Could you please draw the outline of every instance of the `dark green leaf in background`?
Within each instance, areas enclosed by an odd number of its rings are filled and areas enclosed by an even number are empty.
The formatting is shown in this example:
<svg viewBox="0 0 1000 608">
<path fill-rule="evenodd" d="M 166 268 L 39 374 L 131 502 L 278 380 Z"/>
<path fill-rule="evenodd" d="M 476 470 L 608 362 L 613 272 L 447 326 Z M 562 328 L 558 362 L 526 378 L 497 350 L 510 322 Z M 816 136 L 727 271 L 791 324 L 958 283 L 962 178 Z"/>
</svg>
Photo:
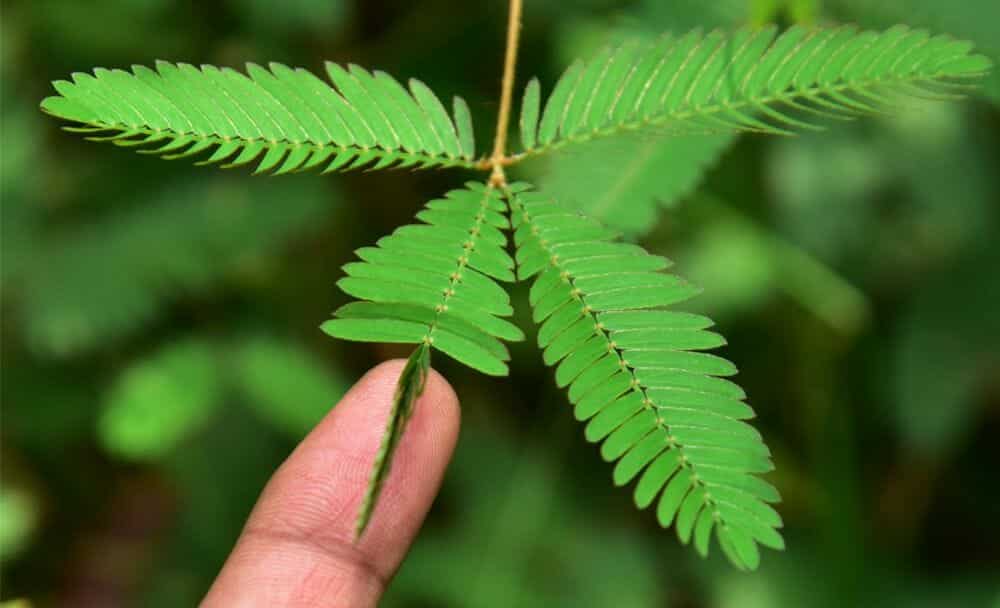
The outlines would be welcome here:
<svg viewBox="0 0 1000 608">
<path fill-rule="evenodd" d="M 265 256 L 278 254 L 287 240 L 310 229 L 333 203 L 317 182 L 308 180 L 281 185 L 267 182 L 248 189 L 228 179 L 167 184 L 147 204 L 81 223 L 66 233 L 40 236 L 44 249 L 22 263 L 12 281 L 17 313 L 24 321 L 24 331 L 31 345 L 43 354 L 67 356 L 90 350 L 154 321 L 172 301 L 183 295 L 207 291 L 231 274 Z"/>
<path fill-rule="evenodd" d="M 636 136 L 595 142 L 562 153 L 552 158 L 546 167 L 546 175 L 542 181 L 543 187 L 566 204 L 579 209 L 610 226 L 633 236 L 641 236 L 652 229 L 663 209 L 670 209 L 681 199 L 691 194 L 701 183 L 705 173 L 716 163 L 735 138 L 731 135 L 669 137 L 664 139 Z"/>
</svg>

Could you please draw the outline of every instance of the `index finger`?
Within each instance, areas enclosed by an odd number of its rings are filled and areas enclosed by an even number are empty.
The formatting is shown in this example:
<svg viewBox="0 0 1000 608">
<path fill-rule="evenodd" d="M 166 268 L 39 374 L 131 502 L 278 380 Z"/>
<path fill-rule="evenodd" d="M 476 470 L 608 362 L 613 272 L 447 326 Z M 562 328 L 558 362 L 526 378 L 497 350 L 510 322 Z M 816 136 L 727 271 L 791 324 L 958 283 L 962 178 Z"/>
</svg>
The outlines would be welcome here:
<svg viewBox="0 0 1000 608">
<path fill-rule="evenodd" d="M 370 525 L 358 543 L 353 540 L 354 522 L 386 423 L 396 383 L 405 362 L 393 361 L 380 365 L 365 375 L 297 448 L 272 477 L 254 509 L 235 548 L 204 601 L 203 606 L 373 606 L 413 540 L 435 496 L 457 440 L 459 421 L 458 399 L 448 383 L 433 370 L 404 433 Z"/>
</svg>

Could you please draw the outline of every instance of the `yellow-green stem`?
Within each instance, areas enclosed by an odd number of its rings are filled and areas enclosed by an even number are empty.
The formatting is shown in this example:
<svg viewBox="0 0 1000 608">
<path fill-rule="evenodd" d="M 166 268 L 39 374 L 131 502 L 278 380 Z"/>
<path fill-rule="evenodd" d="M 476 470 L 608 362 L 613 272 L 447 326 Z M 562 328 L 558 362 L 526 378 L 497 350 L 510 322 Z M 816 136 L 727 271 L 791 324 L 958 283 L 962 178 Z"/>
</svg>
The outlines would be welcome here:
<svg viewBox="0 0 1000 608">
<path fill-rule="evenodd" d="M 501 96 L 493 151 L 489 159 L 489 167 L 491 171 L 490 183 L 495 186 L 501 187 L 507 184 L 503 168 L 510 161 L 506 157 L 506 143 L 511 107 L 520 29 L 521 25 L 522 0 L 510 0 L 510 5 Z"/>
</svg>

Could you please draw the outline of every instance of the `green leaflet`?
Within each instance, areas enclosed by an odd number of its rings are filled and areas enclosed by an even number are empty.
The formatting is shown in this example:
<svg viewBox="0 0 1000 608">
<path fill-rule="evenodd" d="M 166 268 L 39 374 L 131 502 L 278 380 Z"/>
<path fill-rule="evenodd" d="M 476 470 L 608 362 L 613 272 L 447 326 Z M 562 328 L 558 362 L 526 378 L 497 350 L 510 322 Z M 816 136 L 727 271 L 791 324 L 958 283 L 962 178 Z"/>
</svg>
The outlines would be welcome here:
<svg viewBox="0 0 1000 608">
<path fill-rule="evenodd" d="M 199 164 L 222 164 L 229 167 L 255 163 L 254 174 L 320 169 L 325 172 L 387 167 L 472 166 L 475 153 L 471 119 L 466 103 L 456 96 L 454 121 L 432 91 L 418 81 L 411 82 L 412 94 L 383 72 L 371 73 L 353 64 L 346 69 L 330 62 L 326 65 L 333 87 L 309 72 L 273 63 L 267 68 L 248 63 L 246 74 L 227 68 L 158 62 L 155 70 L 135 65 L 131 71 L 96 69 L 93 74 L 74 73 L 71 81 L 53 82 L 58 94 L 41 102 L 43 111 L 74 124 L 72 128 L 94 139 L 170 158 L 205 156 Z"/>
<path fill-rule="evenodd" d="M 521 190 L 509 195 L 520 278 L 537 276 L 529 296 L 536 322 L 542 323 L 538 338 L 547 364 L 556 367 L 557 384 L 568 387 L 576 418 L 587 422 L 585 434 L 589 441 L 602 441 L 601 456 L 616 463 L 613 479 L 618 486 L 637 479 L 635 500 L 640 509 L 657 502 L 657 517 L 664 527 L 673 523 L 683 543 L 693 542 L 698 553 L 706 556 L 713 529 L 728 559 L 741 569 L 756 569 L 759 559 L 756 544 L 782 549 L 781 519 L 767 503 L 779 500 L 776 491 L 753 475 L 772 470 L 770 453 L 755 430 L 744 421 L 754 416 L 739 386 L 721 377 L 735 372 L 726 360 L 699 351 L 717 347 L 725 341 L 708 330 L 712 323 L 704 317 L 667 310 L 666 306 L 688 299 L 698 291 L 645 259 L 656 259 L 635 246 L 613 242 L 613 236 L 587 217 L 565 212 L 548 194 Z M 625 271 L 588 272 L 587 261 L 598 256 L 640 262 L 619 264 Z"/>
<path fill-rule="evenodd" d="M 412 414 L 415 402 L 423 392 L 430 367 L 430 351 L 426 344 L 421 344 L 409 357 L 397 383 L 387 424 L 380 447 L 377 453 L 367 487 L 358 514 L 355 527 L 355 538 L 359 539 L 369 523 L 385 480 L 389 473 L 394 454 L 409 419 Z"/>
<path fill-rule="evenodd" d="M 522 101 L 520 120 L 519 124 L 522 141 L 522 146 L 527 150 L 534 148 L 536 140 L 540 108 L 540 85 L 537 78 L 533 78 L 529 82 L 525 89 Z"/>
<path fill-rule="evenodd" d="M 463 158 L 471 160 L 475 154 L 475 142 L 471 112 L 466 102 L 460 97 L 456 96 L 453 101 L 453 111 L 455 119 L 455 125 L 457 130 Z"/>
<path fill-rule="evenodd" d="M 803 118 L 811 115 L 844 116 L 878 112 L 896 104 L 901 95 L 948 98 L 965 89 L 969 81 L 989 71 L 992 62 L 984 56 L 971 53 L 971 45 L 943 36 L 931 36 L 926 32 L 898 26 L 881 33 L 845 28 L 807 29 L 796 25 L 778 36 L 774 26 L 740 29 L 730 34 L 692 32 L 679 38 L 667 38 L 639 45 L 633 42 L 604 50 L 589 62 L 577 62 L 559 79 L 544 106 L 540 126 L 532 120 L 522 120 L 522 143 L 529 154 L 540 154 L 576 142 L 638 130 L 672 134 L 696 134 L 742 131 L 788 134 L 788 128 L 816 128 Z M 525 108 L 535 91 L 525 91 Z"/>
</svg>

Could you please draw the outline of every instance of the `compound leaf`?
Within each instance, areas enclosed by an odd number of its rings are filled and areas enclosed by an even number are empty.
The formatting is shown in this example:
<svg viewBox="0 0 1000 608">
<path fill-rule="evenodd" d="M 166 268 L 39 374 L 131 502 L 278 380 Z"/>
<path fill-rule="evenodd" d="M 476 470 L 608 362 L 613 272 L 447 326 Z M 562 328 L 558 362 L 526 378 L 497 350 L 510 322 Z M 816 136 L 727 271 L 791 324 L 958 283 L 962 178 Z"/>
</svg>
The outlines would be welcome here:
<svg viewBox="0 0 1000 608">
<path fill-rule="evenodd" d="M 377 246 L 358 249 L 357 254 L 362 261 L 345 265 L 346 276 L 337 283 L 345 293 L 363 300 L 342 306 L 321 328 L 332 337 L 357 341 L 411 343 L 418 344 L 398 382 L 392 412 L 357 521 L 356 535 L 361 536 L 370 519 L 393 454 L 416 399 L 422 392 L 433 348 L 482 373 L 495 376 L 507 375 L 509 354 L 501 340 L 523 340 L 523 331 L 501 317 L 513 314 L 508 295 L 494 280 L 514 280 L 514 262 L 506 252 L 507 206 L 496 188 L 471 182 L 466 189 L 449 192 L 444 198 L 430 201 L 417 217 L 425 223 L 400 227 L 393 234 L 378 241 Z"/>
<path fill-rule="evenodd" d="M 775 489 L 754 475 L 772 470 L 770 453 L 756 430 L 746 422 L 755 412 L 744 402 L 745 392 L 726 378 L 736 371 L 726 360 L 701 352 L 724 344 L 705 317 L 666 310 L 666 306 L 688 299 L 699 291 L 675 276 L 662 272 L 670 263 L 635 246 L 614 242 L 613 235 L 594 221 L 561 208 L 552 197 L 518 185 L 509 197 L 520 279 L 536 277 L 529 295 L 547 365 L 556 366 L 557 384 L 568 387 L 576 418 L 587 421 L 585 434 L 589 441 L 602 441 L 601 454 L 607 461 L 617 461 L 613 478 L 618 486 L 638 478 L 634 500 L 641 509 L 657 502 L 657 517 L 664 527 L 674 522 L 682 543 L 693 539 L 697 552 L 705 556 L 713 528 L 726 555 L 740 569 L 756 569 L 759 560 L 756 544 L 782 549 L 781 518 L 767 503 L 779 500 Z M 600 259 L 615 260 L 610 268 L 597 263 Z"/>
<path fill-rule="evenodd" d="M 205 157 L 199 164 L 222 164 L 227 167 L 256 163 L 254 172 L 280 174 L 317 168 L 325 172 L 388 167 L 471 166 L 475 152 L 469 113 L 465 102 L 456 97 L 454 119 L 447 114 L 438 98 L 422 83 L 413 79 L 410 92 L 384 72 L 370 72 L 353 64 L 346 68 L 330 62 L 325 65 L 333 87 L 306 70 L 272 63 L 266 68 L 248 63 L 245 74 L 232 69 L 160 62 L 153 69 L 134 65 L 131 71 L 98 68 L 92 73 L 74 73 L 71 80 L 52 83 L 59 95 L 42 100 L 41 110 L 74 124 L 68 129 L 84 133 L 89 139 L 114 143 L 166 158 Z"/>
<path fill-rule="evenodd" d="M 952 98 L 992 67 L 989 58 L 971 52 L 971 44 L 899 25 L 883 32 L 859 31 L 853 27 L 818 28 L 792 27 L 780 35 L 774 26 L 745 28 L 728 35 L 716 30 L 705 35 L 697 30 L 678 38 L 668 35 L 650 43 L 628 43 L 605 49 L 589 62 L 575 62 L 558 81 L 545 105 L 537 131 L 532 121 L 523 121 L 525 152 L 539 155 L 570 143 L 633 132 L 651 132 L 676 135 L 745 131 L 786 134 L 792 129 L 815 129 L 810 117 L 845 117 L 882 112 L 896 104 L 901 96 Z"/>
</svg>

